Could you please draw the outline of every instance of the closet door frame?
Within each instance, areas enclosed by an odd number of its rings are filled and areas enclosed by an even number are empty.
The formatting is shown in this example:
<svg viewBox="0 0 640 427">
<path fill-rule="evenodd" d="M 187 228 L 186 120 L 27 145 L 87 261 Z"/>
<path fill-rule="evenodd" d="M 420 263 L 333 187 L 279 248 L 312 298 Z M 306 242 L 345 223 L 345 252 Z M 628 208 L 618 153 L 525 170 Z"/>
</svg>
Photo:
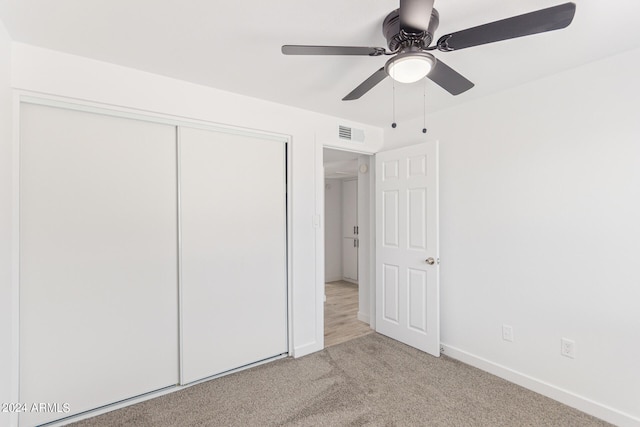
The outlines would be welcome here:
<svg viewBox="0 0 640 427">
<path fill-rule="evenodd" d="M 293 212 L 291 200 L 292 188 L 291 176 L 292 166 L 292 150 L 291 137 L 287 135 L 229 125 L 110 105 L 18 89 L 13 89 L 12 174 L 12 195 L 11 278 L 11 317 L 12 321 L 11 336 L 11 402 L 19 402 L 20 390 L 20 227 L 20 138 L 21 108 L 22 104 L 33 104 L 53 107 L 169 125 L 178 127 L 183 126 L 217 132 L 255 136 L 264 139 L 279 141 L 285 144 L 286 159 L 285 163 L 286 201 L 286 278 L 287 340 L 288 354 L 279 357 L 293 356 L 292 267 L 292 222 Z M 185 385 L 181 385 L 136 397 L 69 418 L 68 420 L 78 420 L 91 417 L 189 387 L 216 377 L 216 376 Z M 223 373 L 219 377 L 274 360 L 280 357 L 266 360 Z M 18 425 L 18 413 L 9 414 L 10 425 Z M 180 224 L 178 220 L 178 253 L 180 253 Z M 180 308 L 180 293 L 181 285 L 178 278 L 178 303 Z M 180 378 L 182 374 L 182 361 L 180 357 L 178 366 Z M 178 211 L 180 208 L 180 191 L 178 185 Z M 179 158 L 176 165 L 179 169 Z M 183 349 L 179 346 L 180 354 Z"/>
</svg>

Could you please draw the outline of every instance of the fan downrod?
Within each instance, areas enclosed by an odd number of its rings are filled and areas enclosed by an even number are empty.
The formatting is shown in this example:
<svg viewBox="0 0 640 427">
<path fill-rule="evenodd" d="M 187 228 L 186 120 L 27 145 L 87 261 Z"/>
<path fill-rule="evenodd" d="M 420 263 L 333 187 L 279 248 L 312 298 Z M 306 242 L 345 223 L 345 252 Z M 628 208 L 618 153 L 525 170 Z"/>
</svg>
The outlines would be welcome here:
<svg viewBox="0 0 640 427">
<path fill-rule="evenodd" d="M 391 52 L 395 52 L 403 50 L 409 47 L 427 48 L 433 40 L 433 36 L 439 25 L 439 14 L 435 8 L 432 11 L 431 16 L 427 30 L 416 33 L 409 33 L 400 29 L 399 8 L 393 11 L 387 15 L 382 24 L 382 32 L 387 41 L 388 48 Z"/>
</svg>

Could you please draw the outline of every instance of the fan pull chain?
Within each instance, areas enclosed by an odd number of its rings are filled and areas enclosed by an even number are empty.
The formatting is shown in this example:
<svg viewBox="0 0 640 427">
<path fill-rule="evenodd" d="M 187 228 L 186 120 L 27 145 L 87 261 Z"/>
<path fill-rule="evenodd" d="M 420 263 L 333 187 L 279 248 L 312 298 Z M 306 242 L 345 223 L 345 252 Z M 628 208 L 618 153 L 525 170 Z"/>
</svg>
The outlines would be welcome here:
<svg viewBox="0 0 640 427">
<path fill-rule="evenodd" d="M 426 123 L 426 78 L 424 79 L 423 92 L 423 126 L 422 133 L 427 134 Z"/>
<path fill-rule="evenodd" d="M 392 75 L 393 86 L 392 93 L 392 112 L 393 118 L 392 116 L 393 123 L 392 121 L 391 127 L 395 129 L 397 126 L 397 124 L 395 120 L 395 80 Z"/>
</svg>

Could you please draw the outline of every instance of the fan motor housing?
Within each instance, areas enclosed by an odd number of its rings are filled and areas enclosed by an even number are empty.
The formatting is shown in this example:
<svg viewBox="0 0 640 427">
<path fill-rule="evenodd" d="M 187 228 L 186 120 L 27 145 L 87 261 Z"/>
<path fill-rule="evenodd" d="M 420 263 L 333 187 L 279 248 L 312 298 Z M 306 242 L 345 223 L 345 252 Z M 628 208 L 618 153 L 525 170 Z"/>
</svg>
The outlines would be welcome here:
<svg viewBox="0 0 640 427">
<path fill-rule="evenodd" d="M 397 9 L 388 14 L 383 23 L 383 34 L 386 38 L 389 50 L 393 52 L 404 49 L 408 47 L 428 47 L 433 39 L 433 35 L 437 29 L 439 24 L 439 14 L 435 8 L 433 8 L 427 31 L 416 33 L 407 33 L 400 30 L 399 10 Z"/>
</svg>

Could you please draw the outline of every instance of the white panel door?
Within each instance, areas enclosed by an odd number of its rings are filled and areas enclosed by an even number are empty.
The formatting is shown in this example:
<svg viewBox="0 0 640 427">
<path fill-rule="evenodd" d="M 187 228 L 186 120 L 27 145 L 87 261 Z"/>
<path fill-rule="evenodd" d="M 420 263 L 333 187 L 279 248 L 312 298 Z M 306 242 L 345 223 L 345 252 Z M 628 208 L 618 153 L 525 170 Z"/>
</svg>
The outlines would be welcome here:
<svg viewBox="0 0 640 427">
<path fill-rule="evenodd" d="M 358 281 L 358 241 L 357 236 L 358 232 L 357 225 L 357 180 L 346 180 L 342 182 L 342 202 L 343 244 L 343 278 L 353 281 Z"/>
<path fill-rule="evenodd" d="M 376 159 L 376 331 L 438 357 L 439 355 L 439 273 L 438 224 L 438 142 L 431 142 L 378 153 Z"/>
<path fill-rule="evenodd" d="M 343 278 L 354 281 L 358 281 L 358 255 L 357 240 L 353 238 L 343 238 Z"/>
<path fill-rule="evenodd" d="M 68 404 L 69 412 L 31 412 L 20 415 L 20 426 L 40 424 L 173 385 L 178 383 L 177 213 L 176 127 L 38 105 L 22 104 L 20 118 L 20 402 Z"/>
<path fill-rule="evenodd" d="M 188 383 L 287 352 L 286 214 L 285 171 L 285 144 L 281 141 L 188 128 L 180 128 L 182 264 L 181 283 L 182 305 L 182 383 Z"/>
<path fill-rule="evenodd" d="M 343 237 L 351 238 L 355 238 L 357 235 L 357 180 L 347 180 L 342 183 L 343 194 L 343 201 L 342 205 L 343 213 Z"/>
</svg>

